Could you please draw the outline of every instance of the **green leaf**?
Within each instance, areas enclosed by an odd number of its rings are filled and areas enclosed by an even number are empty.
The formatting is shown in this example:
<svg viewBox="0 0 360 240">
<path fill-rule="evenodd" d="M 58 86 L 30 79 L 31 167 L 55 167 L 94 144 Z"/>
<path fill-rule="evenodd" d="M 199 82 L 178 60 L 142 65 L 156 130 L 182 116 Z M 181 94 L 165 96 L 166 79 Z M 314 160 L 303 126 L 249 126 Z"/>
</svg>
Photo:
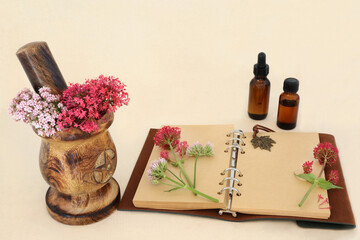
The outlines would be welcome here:
<svg viewBox="0 0 360 240">
<path fill-rule="evenodd" d="M 314 174 L 310 173 L 311 174 L 307 174 L 303 173 L 305 174 L 300 174 L 296 175 L 296 176 L 305 180 L 311 183 L 314 183 L 315 179 L 316 181 L 316 176 Z"/>
<path fill-rule="evenodd" d="M 326 179 L 320 178 L 319 177 L 318 182 L 319 187 L 320 187 L 326 190 L 333 189 L 342 189 L 344 188 L 335 185 L 330 182 L 325 180 Z"/>
<path fill-rule="evenodd" d="M 169 192 L 174 191 L 183 187 L 175 187 L 177 188 L 173 188 L 169 190 L 168 190 L 164 192 Z"/>
</svg>

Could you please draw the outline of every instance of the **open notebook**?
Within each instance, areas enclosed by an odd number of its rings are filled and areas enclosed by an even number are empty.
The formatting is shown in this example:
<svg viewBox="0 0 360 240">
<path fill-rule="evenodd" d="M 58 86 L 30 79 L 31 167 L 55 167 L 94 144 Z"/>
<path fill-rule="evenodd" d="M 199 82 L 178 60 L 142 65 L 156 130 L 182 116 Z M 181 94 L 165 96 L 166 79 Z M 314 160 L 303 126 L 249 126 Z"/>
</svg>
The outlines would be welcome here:
<svg viewBox="0 0 360 240">
<path fill-rule="evenodd" d="M 215 156 L 199 158 L 197 169 L 197 189 L 211 196 L 219 199 L 219 203 L 214 203 L 200 196 L 195 196 L 189 191 L 183 189 L 171 192 L 163 192 L 171 188 L 161 184 L 155 185 L 150 182 L 146 172 L 151 162 L 159 158 L 160 154 L 160 148 L 154 146 L 133 199 L 134 207 L 143 208 L 179 210 L 219 209 L 225 211 L 242 213 L 327 219 L 330 215 L 330 209 L 320 209 L 317 197 L 319 193 L 327 199 L 327 191 L 318 187 L 314 189 L 302 207 L 298 207 L 298 204 L 311 185 L 294 177 L 294 171 L 301 170 L 302 163 L 313 160 L 312 152 L 314 147 L 319 143 L 319 133 L 296 133 L 292 132 L 258 133 L 260 135 L 269 135 L 277 142 L 270 151 L 254 149 L 251 143 L 252 133 L 245 133 L 246 138 L 242 138 L 245 144 L 242 155 L 240 150 L 236 155 L 235 165 L 237 170 L 227 170 L 225 175 L 220 175 L 223 171 L 231 166 L 233 153 L 231 146 L 227 152 L 223 151 L 229 146 L 225 144 L 231 139 L 227 134 L 233 131 L 233 125 L 201 125 L 199 126 L 181 126 L 181 140 L 186 140 L 190 145 L 197 141 L 205 144 L 210 141 L 214 146 Z M 192 180 L 194 158 L 186 159 L 184 166 Z M 223 180 L 233 174 L 238 173 L 238 169 L 243 176 L 236 175 L 236 180 Z M 313 172 L 319 172 L 321 167 L 318 162 L 314 161 Z M 221 191 L 222 189 L 229 186 L 234 188 Z M 221 181 L 225 184 L 220 185 Z"/>
</svg>

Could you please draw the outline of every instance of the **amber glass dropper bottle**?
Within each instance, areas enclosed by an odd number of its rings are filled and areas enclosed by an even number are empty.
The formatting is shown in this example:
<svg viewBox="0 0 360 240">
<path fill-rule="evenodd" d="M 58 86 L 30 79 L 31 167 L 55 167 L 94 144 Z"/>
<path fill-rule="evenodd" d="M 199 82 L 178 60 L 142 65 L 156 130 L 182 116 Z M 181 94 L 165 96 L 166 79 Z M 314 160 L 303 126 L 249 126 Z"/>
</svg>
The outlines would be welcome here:
<svg viewBox="0 0 360 240">
<path fill-rule="evenodd" d="M 280 95 L 279 99 L 279 103 L 277 119 L 277 125 L 278 127 L 283 129 L 288 130 L 292 129 L 296 127 L 297 119 L 299 104 L 300 97 L 297 93 L 299 86 L 299 82 L 297 79 L 293 78 L 287 78 L 284 82 L 283 88 L 284 92 Z"/>
<path fill-rule="evenodd" d="M 269 66 L 266 62 L 266 57 L 265 53 L 261 52 L 258 55 L 258 63 L 254 65 L 254 73 L 255 77 L 251 80 L 249 90 L 248 113 L 249 117 L 256 120 L 260 120 L 265 119 L 268 113 L 269 100 L 270 92 L 270 82 L 267 77 L 269 70 Z"/>
</svg>

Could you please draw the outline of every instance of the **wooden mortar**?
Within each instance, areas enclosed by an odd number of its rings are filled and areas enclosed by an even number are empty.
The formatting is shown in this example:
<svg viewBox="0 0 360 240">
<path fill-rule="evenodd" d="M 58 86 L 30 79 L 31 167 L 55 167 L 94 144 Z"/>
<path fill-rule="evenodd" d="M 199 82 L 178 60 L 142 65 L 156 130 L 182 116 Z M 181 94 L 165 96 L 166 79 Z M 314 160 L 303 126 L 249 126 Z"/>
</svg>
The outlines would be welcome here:
<svg viewBox="0 0 360 240">
<path fill-rule="evenodd" d="M 47 183 L 51 186 L 48 190 L 46 196 L 46 202 L 48 211 L 53 218 L 63 223 L 73 225 L 82 225 L 96 222 L 108 216 L 115 210 L 120 198 L 120 190 L 117 182 L 112 177 L 116 167 L 117 161 L 117 155 L 115 146 L 108 130 L 113 121 L 114 116 L 113 113 L 108 113 L 98 122 L 99 130 L 91 133 L 85 133 L 78 129 L 63 130 L 50 137 L 42 137 L 42 141 L 40 151 L 40 169 L 43 176 Z"/>
<path fill-rule="evenodd" d="M 53 218 L 60 222 L 71 225 L 84 225 L 99 221 L 103 219 L 115 211 L 120 199 L 120 189 L 118 184 L 112 176 L 115 170 L 117 162 L 117 155 L 115 146 L 108 130 L 113 121 L 114 117 L 114 113 L 107 113 L 101 119 L 97 121 L 98 131 L 89 133 L 82 132 L 80 129 L 74 128 L 62 130 L 50 137 L 42 137 L 39 160 L 41 173 L 45 180 L 50 186 L 46 194 L 46 203 L 48 211 Z M 34 42 L 26 45 L 18 50 L 17 55 L 35 91 L 44 86 L 49 87 L 54 94 L 61 94 L 67 87 L 67 86 L 46 43 L 44 42 Z"/>
</svg>

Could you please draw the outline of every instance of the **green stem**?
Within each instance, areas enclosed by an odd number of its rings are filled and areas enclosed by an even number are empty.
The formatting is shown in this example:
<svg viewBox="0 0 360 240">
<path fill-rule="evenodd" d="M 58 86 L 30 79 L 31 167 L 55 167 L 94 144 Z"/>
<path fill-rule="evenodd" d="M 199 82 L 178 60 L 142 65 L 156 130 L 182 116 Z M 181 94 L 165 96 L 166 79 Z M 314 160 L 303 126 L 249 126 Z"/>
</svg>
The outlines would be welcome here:
<svg viewBox="0 0 360 240">
<path fill-rule="evenodd" d="M 182 183 L 185 185 L 185 182 L 182 180 L 175 174 L 169 169 L 166 170 L 168 171 L 176 178 Z"/>
<path fill-rule="evenodd" d="M 179 187 L 171 184 L 169 184 L 159 181 L 159 183 L 169 186 L 176 188 Z"/>
<path fill-rule="evenodd" d="M 196 171 L 197 167 L 197 162 L 199 155 L 197 155 L 195 159 L 194 166 L 194 174 L 193 187 L 196 188 L 196 175 L 197 169 Z"/>
<path fill-rule="evenodd" d="M 182 155 L 180 160 L 182 164 L 183 163 L 185 162 L 183 158 L 184 155 Z"/>
<path fill-rule="evenodd" d="M 172 144 L 169 140 L 168 142 L 168 146 L 169 144 L 170 149 L 172 152 L 175 159 L 176 163 L 179 162 L 179 161 L 176 155 L 173 146 L 172 148 Z"/>
<path fill-rule="evenodd" d="M 169 159 L 170 160 L 166 160 L 169 161 L 172 165 L 176 165 L 176 162 L 173 161 Z"/>
<path fill-rule="evenodd" d="M 327 161 L 326 155 L 324 161 L 324 162 L 321 170 L 317 178 L 315 179 L 313 184 L 304 196 L 302 200 L 298 205 L 300 206 L 298 207 L 301 207 L 307 198 L 310 193 L 316 186 L 317 184 L 318 186 L 318 180 L 321 176 L 324 171 Z"/>
<path fill-rule="evenodd" d="M 216 203 L 219 203 L 219 200 L 212 197 L 201 192 L 200 192 L 197 190 L 191 187 L 187 186 L 183 187 L 191 191 L 195 194 L 198 194 Z"/>
<path fill-rule="evenodd" d="M 178 165 L 180 168 L 186 179 L 186 180 L 191 187 L 194 185 L 192 183 L 186 172 L 181 163 L 182 162 L 178 160 L 176 156 L 175 152 L 170 142 L 169 144 L 170 148 L 175 158 L 175 159 L 178 164 Z"/>
<path fill-rule="evenodd" d="M 316 179 L 313 184 L 304 196 L 300 203 L 299 202 L 298 206 L 301 207 L 307 198 L 311 191 L 315 188 L 318 183 L 318 180 Z"/>
<path fill-rule="evenodd" d="M 327 161 L 326 157 L 324 160 L 323 166 L 317 178 L 317 179 L 321 177 L 321 175 L 324 171 Z"/>
<path fill-rule="evenodd" d="M 174 180 L 167 176 L 165 176 L 165 178 L 174 183 L 182 187 L 184 187 L 184 185 Z"/>
</svg>

